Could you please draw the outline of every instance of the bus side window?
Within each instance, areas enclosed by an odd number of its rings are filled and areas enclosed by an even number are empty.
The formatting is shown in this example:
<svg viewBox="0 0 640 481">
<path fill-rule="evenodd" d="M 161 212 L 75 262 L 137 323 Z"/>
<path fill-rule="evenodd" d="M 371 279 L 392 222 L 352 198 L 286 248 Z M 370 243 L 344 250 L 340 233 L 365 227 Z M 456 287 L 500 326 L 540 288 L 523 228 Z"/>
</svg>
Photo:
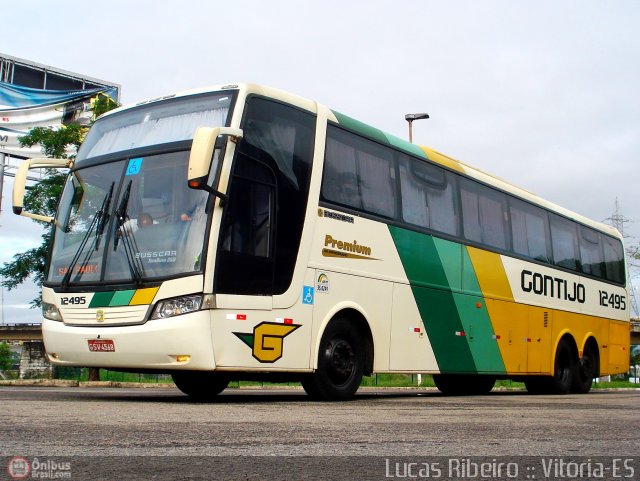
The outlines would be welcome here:
<svg viewBox="0 0 640 481">
<path fill-rule="evenodd" d="M 513 198 L 509 198 L 511 224 L 511 228 L 513 243 L 513 251 L 517 254 L 542 262 L 550 262 L 550 250 L 547 215 L 545 211 L 539 208 Z"/>
<path fill-rule="evenodd" d="M 603 250 L 598 233 L 591 229 L 584 227 L 580 227 L 580 232 L 581 234 L 579 238 L 580 248 L 580 254 L 583 272 L 598 277 L 604 277 L 604 255 Z"/>
<path fill-rule="evenodd" d="M 402 216 L 404 221 L 417 226 L 428 228 L 451 235 L 458 235 L 458 223 L 454 199 L 455 191 L 452 176 L 443 169 L 407 156 L 401 155 L 399 164 L 402 206 Z"/>
<path fill-rule="evenodd" d="M 478 183 L 461 178 L 459 184 L 462 204 L 464 236 L 470 240 L 503 250 L 508 249 L 507 217 L 506 210 L 506 195 Z"/>
<path fill-rule="evenodd" d="M 606 274 L 606 278 L 611 281 L 621 284 L 625 284 L 625 276 L 624 255 L 622 243 L 618 240 L 605 235 L 601 235 L 604 247 L 604 255 Z"/>
<path fill-rule="evenodd" d="M 580 265 L 578 247 L 577 225 L 570 221 L 554 214 L 550 214 L 550 224 L 552 245 L 554 265 L 577 271 Z"/>
<path fill-rule="evenodd" d="M 327 127 L 327 139 L 325 157 L 325 164 L 322 189 L 322 197 L 327 201 L 388 218 L 394 218 L 396 214 L 396 196 L 395 165 L 393 152 L 385 147 L 332 125 Z"/>
</svg>

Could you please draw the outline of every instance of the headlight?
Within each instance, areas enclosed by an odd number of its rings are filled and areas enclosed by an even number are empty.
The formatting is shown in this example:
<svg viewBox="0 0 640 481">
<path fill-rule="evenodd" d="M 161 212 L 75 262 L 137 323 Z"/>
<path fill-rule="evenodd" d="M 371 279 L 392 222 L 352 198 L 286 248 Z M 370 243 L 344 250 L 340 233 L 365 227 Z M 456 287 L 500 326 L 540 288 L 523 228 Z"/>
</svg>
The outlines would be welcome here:
<svg viewBox="0 0 640 481">
<path fill-rule="evenodd" d="M 42 311 L 43 317 L 50 320 L 59 321 L 63 320 L 60 312 L 58 308 L 53 304 L 42 302 Z"/>
<path fill-rule="evenodd" d="M 157 303 L 151 316 L 151 319 L 163 319 L 188 313 L 198 311 L 202 307 L 203 295 L 190 295 L 161 301 Z"/>
</svg>

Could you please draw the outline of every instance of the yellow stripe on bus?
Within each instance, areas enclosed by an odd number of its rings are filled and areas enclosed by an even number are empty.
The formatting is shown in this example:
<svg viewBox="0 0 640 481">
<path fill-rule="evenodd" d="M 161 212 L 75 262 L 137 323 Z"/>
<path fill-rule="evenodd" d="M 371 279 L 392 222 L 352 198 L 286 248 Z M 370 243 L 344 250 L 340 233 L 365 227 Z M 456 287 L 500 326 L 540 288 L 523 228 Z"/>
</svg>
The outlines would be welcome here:
<svg viewBox="0 0 640 481">
<path fill-rule="evenodd" d="M 151 304 L 156 294 L 160 287 L 156 287 L 153 288 L 138 289 L 131 300 L 129 304 L 130 306 L 137 305 L 147 305 Z"/>
</svg>

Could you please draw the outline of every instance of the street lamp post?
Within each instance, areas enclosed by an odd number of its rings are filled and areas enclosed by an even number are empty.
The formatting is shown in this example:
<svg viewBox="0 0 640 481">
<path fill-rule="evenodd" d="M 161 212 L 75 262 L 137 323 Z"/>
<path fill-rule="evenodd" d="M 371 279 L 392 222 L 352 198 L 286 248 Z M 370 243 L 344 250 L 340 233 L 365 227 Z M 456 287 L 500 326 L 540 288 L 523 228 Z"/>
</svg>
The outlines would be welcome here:
<svg viewBox="0 0 640 481">
<path fill-rule="evenodd" d="M 407 120 L 409 127 L 409 140 L 411 144 L 412 142 L 412 124 L 414 120 L 428 119 L 429 115 L 426 113 L 416 113 L 412 114 L 406 114 L 405 116 L 405 120 Z"/>
</svg>

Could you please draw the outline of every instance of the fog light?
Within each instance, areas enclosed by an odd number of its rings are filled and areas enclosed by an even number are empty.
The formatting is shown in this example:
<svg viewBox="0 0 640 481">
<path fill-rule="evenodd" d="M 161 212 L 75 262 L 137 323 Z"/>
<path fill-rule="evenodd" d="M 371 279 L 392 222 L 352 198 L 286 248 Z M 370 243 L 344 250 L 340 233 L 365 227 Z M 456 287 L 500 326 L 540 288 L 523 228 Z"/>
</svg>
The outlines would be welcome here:
<svg viewBox="0 0 640 481">
<path fill-rule="evenodd" d="M 55 305 L 50 303 L 42 302 L 42 311 L 43 317 L 50 320 L 59 321 L 63 321 L 61 314 L 59 310 Z"/>
</svg>

